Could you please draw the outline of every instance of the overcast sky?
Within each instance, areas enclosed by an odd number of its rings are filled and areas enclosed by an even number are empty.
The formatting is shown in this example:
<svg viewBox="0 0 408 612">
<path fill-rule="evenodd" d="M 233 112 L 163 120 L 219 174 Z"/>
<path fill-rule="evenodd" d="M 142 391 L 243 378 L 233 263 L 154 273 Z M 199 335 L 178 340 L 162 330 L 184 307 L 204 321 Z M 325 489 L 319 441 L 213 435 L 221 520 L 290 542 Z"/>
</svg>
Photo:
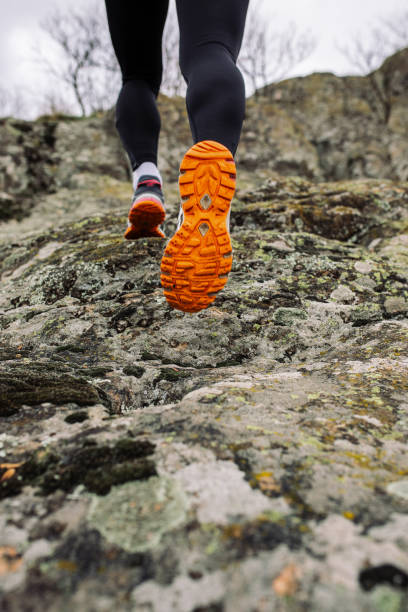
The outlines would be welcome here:
<svg viewBox="0 0 408 612">
<path fill-rule="evenodd" d="M 300 30 L 309 29 L 314 33 L 318 41 L 317 48 L 311 56 L 295 69 L 294 73 L 299 76 L 316 71 L 331 71 L 341 75 L 353 72 L 352 68 L 336 48 L 336 42 L 347 41 L 354 32 L 363 34 L 382 16 L 391 16 L 407 10 L 407 0 L 286 0 L 278 2 L 274 0 L 264 0 L 265 18 L 284 24 L 294 20 Z M 38 27 L 38 22 L 57 6 L 67 12 L 69 7 L 82 7 L 93 0 L 12 0 L 12 2 L 3 2 L 3 7 L 0 25 L 0 82 L 3 87 L 24 87 L 38 91 L 45 84 L 44 76 L 40 75 L 32 59 L 32 46 L 35 41 L 42 43 L 43 35 Z M 145 0 L 151 2 L 155 0 Z"/>
</svg>

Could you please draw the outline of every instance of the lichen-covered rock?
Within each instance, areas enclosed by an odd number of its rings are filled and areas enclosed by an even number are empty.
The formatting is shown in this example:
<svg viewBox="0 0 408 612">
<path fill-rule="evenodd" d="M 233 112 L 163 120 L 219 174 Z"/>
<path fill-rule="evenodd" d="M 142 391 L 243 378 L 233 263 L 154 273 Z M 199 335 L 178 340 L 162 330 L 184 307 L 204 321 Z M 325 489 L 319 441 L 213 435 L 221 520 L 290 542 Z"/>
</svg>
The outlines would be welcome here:
<svg viewBox="0 0 408 612">
<path fill-rule="evenodd" d="M 402 612 L 406 604 L 405 585 L 408 580 L 408 551 L 401 537 L 408 510 L 406 494 L 408 419 L 408 270 L 405 253 L 392 246 L 406 235 L 408 185 L 384 181 L 312 184 L 302 179 L 278 177 L 252 190 L 240 188 L 232 217 L 234 265 L 230 280 L 213 307 L 193 316 L 170 310 L 159 286 L 159 265 L 164 243 L 158 238 L 126 243 L 121 235 L 126 217 L 112 211 L 1 245 L 2 277 L 1 308 L 0 509 L 6 521 L 0 546 L 2 602 L 6 609 L 19 609 L 30 593 L 32 609 L 58 610 L 70 603 L 86 610 L 107 607 L 166 609 L 192 611 L 201 606 L 225 610 L 269 609 L 300 610 L 305 601 L 311 610 L 336 609 L 343 600 L 352 612 L 389 605 Z M 320 222 L 325 209 L 341 215 L 329 199 L 338 197 L 353 203 L 364 222 L 339 225 Z M 171 205 L 168 227 L 174 227 L 177 206 Z M 237 575 L 247 580 L 244 592 Z"/>
<path fill-rule="evenodd" d="M 260 165 L 253 158 L 250 164 L 270 168 L 282 174 L 295 174 L 311 178 L 331 180 L 365 177 L 380 177 L 404 180 L 408 178 L 407 102 L 408 50 L 404 49 L 388 59 L 378 70 L 364 77 L 338 77 L 329 73 L 317 73 L 309 76 L 291 79 L 267 87 L 260 100 L 250 102 L 249 111 L 251 134 L 256 134 L 255 139 L 244 131 L 244 142 L 248 150 L 260 147 Z M 244 153 L 242 160 L 245 165 L 246 157 Z"/>
<path fill-rule="evenodd" d="M 60 158 L 51 174 L 41 125 L 27 124 L 41 141 L 41 156 L 35 171 L 49 178 L 35 187 L 37 201 L 29 218 L 4 221 L 0 250 L 0 608 L 8 611 L 121 610 L 132 612 L 265 611 L 405 612 L 408 608 L 408 257 L 408 184 L 401 180 L 374 178 L 316 182 L 310 177 L 328 178 L 309 146 L 298 156 L 306 169 L 302 177 L 278 175 L 267 159 L 238 164 L 238 188 L 231 217 L 234 263 L 228 284 L 209 309 L 193 316 L 169 309 L 159 283 L 159 266 L 165 242 L 160 239 L 124 240 L 129 187 L 126 162 L 104 118 L 55 123 L 52 160 Z M 167 133 L 170 154 L 166 157 L 167 235 L 174 230 L 178 211 L 176 159 L 189 139 L 180 99 L 165 106 L 166 123 L 180 126 L 180 135 Z M 331 117 L 341 81 L 329 75 L 318 75 L 284 84 L 275 102 L 287 103 L 286 91 L 298 100 L 291 113 L 309 103 L 304 92 L 326 78 L 331 88 L 315 116 Z M 24 172 L 13 169 L 7 188 L 12 198 L 25 203 Z M 372 118 L 366 107 L 355 98 L 351 109 Z M 281 150 L 287 151 L 295 132 L 291 131 Z M 109 154 L 119 162 L 114 168 L 105 162 Z M 395 96 L 406 94 L 394 80 Z M 18 128 L 9 119 L 4 129 Z"/>
<path fill-rule="evenodd" d="M 327 72 L 291 79 L 266 87 L 259 95 L 248 100 L 246 118 L 237 157 L 242 185 L 251 188 L 272 176 L 275 182 L 281 175 L 302 177 L 316 181 L 345 181 L 358 178 L 379 178 L 408 181 L 408 98 L 406 85 L 408 77 L 408 53 L 406 49 L 390 57 L 376 72 L 364 77 L 338 77 Z M 19 234 L 54 227 L 62 221 L 77 221 L 85 216 L 115 210 L 126 211 L 131 195 L 130 185 L 125 185 L 122 181 L 130 178 L 130 168 L 114 126 L 113 112 L 82 119 L 67 117 L 43 117 L 35 122 L 7 119 L 0 120 L 0 220 L 16 220 L 7 227 L 9 232 Z M 184 99 L 159 96 L 159 107 L 162 118 L 162 127 L 159 151 L 161 173 L 168 183 L 177 180 L 180 160 L 192 143 Z M 332 231 L 332 237 L 345 236 L 365 223 L 359 207 L 367 205 L 367 193 L 355 193 L 352 200 L 345 185 L 343 190 L 325 194 L 326 205 L 320 209 L 318 220 L 313 198 L 304 202 L 302 221 L 308 225 L 317 223 Z M 173 198 L 175 191 L 172 186 L 165 191 L 168 198 Z"/>
</svg>

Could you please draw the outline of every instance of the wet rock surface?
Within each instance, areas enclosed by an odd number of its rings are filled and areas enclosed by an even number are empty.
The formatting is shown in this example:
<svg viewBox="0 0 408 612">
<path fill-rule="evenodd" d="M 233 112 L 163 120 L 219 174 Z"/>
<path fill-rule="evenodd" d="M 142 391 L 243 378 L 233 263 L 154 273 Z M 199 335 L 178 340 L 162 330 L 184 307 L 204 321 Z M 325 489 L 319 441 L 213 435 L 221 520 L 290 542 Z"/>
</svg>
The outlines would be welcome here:
<svg viewBox="0 0 408 612">
<path fill-rule="evenodd" d="M 262 169 L 251 174 L 243 164 L 231 218 L 234 261 L 228 284 L 211 308 L 193 316 L 169 309 L 159 284 L 159 266 L 165 242 L 158 239 L 123 241 L 129 195 L 126 165 L 103 167 L 102 157 L 122 154 L 103 140 L 87 149 L 71 133 L 70 148 L 82 146 L 82 160 L 58 164 L 52 190 L 37 191 L 38 204 L 31 212 L 31 225 L 13 218 L 2 224 L 0 320 L 0 608 L 8 612 L 64 609 L 197 612 L 202 611 L 296 611 L 405 612 L 408 608 L 408 183 L 393 177 L 318 181 Z M 164 231 L 171 236 L 178 213 L 177 185 L 169 170 L 166 192 L 169 215 Z M 188 134 L 181 132 L 179 150 Z"/>
</svg>

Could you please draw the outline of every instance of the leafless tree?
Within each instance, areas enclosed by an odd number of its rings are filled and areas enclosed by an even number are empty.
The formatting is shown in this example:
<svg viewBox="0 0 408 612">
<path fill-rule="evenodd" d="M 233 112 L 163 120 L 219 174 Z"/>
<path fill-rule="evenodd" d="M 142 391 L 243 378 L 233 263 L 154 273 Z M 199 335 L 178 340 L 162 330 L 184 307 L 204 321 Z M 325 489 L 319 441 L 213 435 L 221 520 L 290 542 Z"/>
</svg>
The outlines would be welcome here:
<svg viewBox="0 0 408 612">
<path fill-rule="evenodd" d="M 62 12 L 56 9 L 40 24 L 42 28 L 48 35 L 54 46 L 55 53 L 46 53 L 37 47 L 36 52 L 38 59 L 46 70 L 48 75 L 67 86 L 77 105 L 83 115 L 112 105 L 118 89 L 119 73 L 117 65 L 110 42 L 106 24 L 106 18 L 98 2 L 78 11 Z"/>
<path fill-rule="evenodd" d="M 47 74 L 53 78 L 54 82 L 64 85 L 73 100 L 64 100 L 64 108 L 77 107 L 81 114 L 85 115 L 98 110 L 112 107 L 116 100 L 120 88 L 121 76 L 108 31 L 106 16 L 99 3 L 94 3 L 79 10 L 62 11 L 54 10 L 40 25 L 53 45 L 54 52 L 50 53 L 37 45 L 35 49 L 37 60 L 44 68 Z M 164 65 L 162 89 L 168 95 L 182 95 L 185 89 L 184 82 L 178 64 L 178 49 L 179 39 L 177 18 L 174 3 L 170 7 L 163 38 L 163 57 Z M 48 91 L 40 108 L 53 108 L 56 101 L 62 97 L 54 95 L 54 91 Z"/>
<path fill-rule="evenodd" d="M 309 31 L 299 32 L 296 25 L 292 22 L 282 29 L 272 28 L 272 19 L 265 20 L 264 0 L 258 0 L 251 3 L 248 14 L 244 38 L 238 64 L 244 74 L 250 93 L 256 93 L 270 83 L 278 81 L 287 76 L 294 67 L 309 56 L 316 46 L 316 40 Z"/>
<path fill-rule="evenodd" d="M 366 75 L 370 83 L 373 95 L 370 100 L 374 111 L 378 113 L 380 118 L 386 123 L 390 117 L 392 101 L 393 77 L 392 73 L 386 76 L 380 73 L 378 69 L 388 56 L 408 46 L 408 11 L 402 11 L 392 16 L 377 18 L 376 24 L 372 26 L 364 36 L 361 32 L 354 34 L 350 42 L 345 44 L 337 44 L 337 48 L 347 59 L 358 74 Z"/>
<path fill-rule="evenodd" d="M 36 48 L 37 59 L 55 82 L 63 86 L 70 96 L 64 103 L 65 108 L 77 108 L 82 115 L 110 107 L 115 103 L 120 87 L 120 73 L 109 35 L 105 13 L 98 2 L 78 10 L 62 11 L 54 10 L 40 25 L 48 35 L 53 51 Z M 262 0 L 253 0 L 249 13 L 239 64 L 245 76 L 250 94 L 266 84 L 282 78 L 298 63 L 308 56 L 315 46 L 315 41 L 309 33 L 299 33 L 295 25 L 291 23 L 281 31 L 271 29 L 270 23 L 263 18 Z M 174 0 L 172 0 L 163 36 L 163 72 L 162 91 L 168 95 L 184 95 L 185 85 L 178 64 L 179 32 Z M 53 108 L 60 97 L 49 91 L 42 107 Z"/>
<path fill-rule="evenodd" d="M 358 32 L 354 33 L 351 40 L 345 44 L 337 43 L 337 47 L 342 54 L 347 58 L 353 68 L 360 74 L 366 74 L 377 69 L 389 55 L 408 46 L 408 11 L 404 11 L 391 17 L 378 18 L 376 24 L 372 25 L 365 34 Z"/>
</svg>

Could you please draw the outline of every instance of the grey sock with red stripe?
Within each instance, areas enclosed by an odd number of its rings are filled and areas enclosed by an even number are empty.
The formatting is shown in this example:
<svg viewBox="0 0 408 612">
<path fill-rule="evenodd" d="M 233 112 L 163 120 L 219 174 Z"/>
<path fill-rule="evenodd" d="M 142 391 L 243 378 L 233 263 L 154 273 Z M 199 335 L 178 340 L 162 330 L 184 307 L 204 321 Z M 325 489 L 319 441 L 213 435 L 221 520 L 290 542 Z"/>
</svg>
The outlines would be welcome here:
<svg viewBox="0 0 408 612">
<path fill-rule="evenodd" d="M 143 176 L 148 176 L 157 179 L 162 186 L 162 178 L 159 171 L 157 167 L 154 163 L 150 162 L 143 162 L 137 169 L 133 171 L 133 186 L 136 191 L 139 182 Z"/>
<path fill-rule="evenodd" d="M 139 178 L 139 180 L 133 196 L 133 200 L 132 205 L 140 199 L 144 199 L 149 198 L 157 199 L 162 205 L 164 208 L 164 196 L 162 190 L 160 181 L 158 180 L 156 176 L 144 175 Z"/>
</svg>

